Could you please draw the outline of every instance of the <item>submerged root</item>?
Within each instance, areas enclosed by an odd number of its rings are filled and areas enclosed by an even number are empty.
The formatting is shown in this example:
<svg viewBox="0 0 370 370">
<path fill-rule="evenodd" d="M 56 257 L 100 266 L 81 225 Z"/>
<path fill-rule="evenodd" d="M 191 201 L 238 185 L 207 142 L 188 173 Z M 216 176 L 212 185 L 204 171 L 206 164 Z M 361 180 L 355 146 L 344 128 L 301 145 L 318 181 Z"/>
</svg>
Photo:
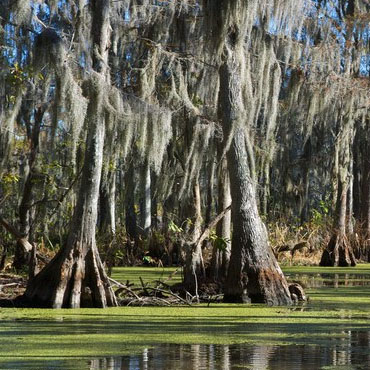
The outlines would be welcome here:
<svg viewBox="0 0 370 370">
<path fill-rule="evenodd" d="M 307 298 L 304 292 L 303 288 L 300 284 L 296 283 L 293 283 L 289 285 L 289 289 L 293 303 L 303 302 L 307 300 Z"/>
</svg>

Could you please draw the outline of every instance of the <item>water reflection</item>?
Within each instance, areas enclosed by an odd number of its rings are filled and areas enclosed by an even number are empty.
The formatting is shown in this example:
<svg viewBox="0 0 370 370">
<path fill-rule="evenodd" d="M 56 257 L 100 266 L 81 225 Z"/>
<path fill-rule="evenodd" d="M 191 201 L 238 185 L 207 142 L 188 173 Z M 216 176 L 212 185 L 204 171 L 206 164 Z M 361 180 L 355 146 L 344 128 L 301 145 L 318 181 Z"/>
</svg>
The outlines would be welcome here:
<svg viewBox="0 0 370 370">
<path fill-rule="evenodd" d="M 88 364 L 89 370 L 119 370 L 158 369 L 227 370 L 239 368 L 245 368 L 255 370 L 274 369 L 297 370 L 306 370 L 337 367 L 343 367 L 347 369 L 370 369 L 370 331 L 343 331 L 341 338 L 333 339 L 332 344 L 326 346 L 312 345 L 288 345 L 284 346 L 274 345 L 185 345 L 165 344 L 144 349 L 140 354 L 128 356 L 107 358 L 90 360 Z"/>
<path fill-rule="evenodd" d="M 341 287 L 370 286 L 369 275 L 353 274 L 291 274 L 287 274 L 288 279 L 291 281 L 296 281 L 303 285 L 306 288 L 311 288 L 332 287 L 336 288 Z"/>
</svg>

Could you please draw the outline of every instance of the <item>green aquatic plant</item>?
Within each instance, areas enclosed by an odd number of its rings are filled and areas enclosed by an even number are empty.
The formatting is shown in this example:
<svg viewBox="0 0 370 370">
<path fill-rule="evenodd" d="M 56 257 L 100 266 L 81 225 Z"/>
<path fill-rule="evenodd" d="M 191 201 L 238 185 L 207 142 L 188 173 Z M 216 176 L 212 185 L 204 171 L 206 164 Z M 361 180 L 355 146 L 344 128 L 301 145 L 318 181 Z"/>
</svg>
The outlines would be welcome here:
<svg viewBox="0 0 370 370">
<path fill-rule="evenodd" d="M 103 309 L 22 309 L 4 308 L 0 309 L 0 367 L 9 362 L 36 360 L 43 364 L 61 358 L 69 369 L 85 368 L 80 360 L 108 356 L 121 356 L 140 352 L 144 348 L 166 343 L 183 344 L 262 344 L 277 345 L 304 344 L 326 346 L 336 340 L 341 341 L 351 331 L 370 331 L 370 301 L 369 288 L 365 286 L 319 286 L 305 289 L 311 300 L 303 306 L 279 307 L 268 307 L 264 305 L 218 304 L 172 307 L 118 307 Z M 174 274 L 175 268 L 153 268 L 121 268 L 113 269 L 113 279 L 138 283 L 141 276 L 144 282 L 156 280 L 165 280 L 171 284 L 170 275 L 174 283 L 180 280 L 181 272 Z M 332 269 L 317 267 L 291 267 L 285 269 L 286 275 L 299 279 L 301 270 L 304 275 L 312 275 L 322 279 L 320 273 L 328 274 Z M 370 265 L 360 265 L 355 268 L 337 269 L 341 272 L 350 272 L 348 280 L 370 282 Z M 68 361 L 75 359 L 74 365 Z M 330 279 L 324 274 L 326 280 Z"/>
</svg>

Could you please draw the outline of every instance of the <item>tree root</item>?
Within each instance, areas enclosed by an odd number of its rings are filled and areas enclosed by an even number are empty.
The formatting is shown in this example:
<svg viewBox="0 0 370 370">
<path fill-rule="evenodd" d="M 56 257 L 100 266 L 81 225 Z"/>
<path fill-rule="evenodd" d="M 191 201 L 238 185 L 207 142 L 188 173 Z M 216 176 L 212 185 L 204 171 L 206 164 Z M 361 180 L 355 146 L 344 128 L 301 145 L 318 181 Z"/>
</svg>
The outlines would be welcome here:
<svg viewBox="0 0 370 370">
<path fill-rule="evenodd" d="M 324 251 L 321 258 L 320 266 L 342 267 L 355 266 L 356 264 L 356 260 L 351 246 L 349 241 L 345 235 L 341 233 L 337 233 L 332 236 L 329 242 L 327 247 Z"/>
</svg>

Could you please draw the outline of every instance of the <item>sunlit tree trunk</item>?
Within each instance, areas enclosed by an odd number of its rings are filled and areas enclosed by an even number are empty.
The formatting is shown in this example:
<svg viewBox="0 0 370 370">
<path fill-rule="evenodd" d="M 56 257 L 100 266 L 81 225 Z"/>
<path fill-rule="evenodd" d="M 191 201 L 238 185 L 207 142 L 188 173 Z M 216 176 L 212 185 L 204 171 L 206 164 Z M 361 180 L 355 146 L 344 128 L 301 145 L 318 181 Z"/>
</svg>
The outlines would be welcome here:
<svg viewBox="0 0 370 370">
<path fill-rule="evenodd" d="M 224 243 L 221 244 L 224 248 L 217 248 L 217 246 L 213 246 L 211 265 L 211 277 L 216 280 L 224 280 L 228 269 L 230 259 L 231 247 L 231 211 L 228 211 L 222 219 L 217 225 L 216 232 L 217 237 L 222 239 Z M 219 214 L 231 204 L 230 183 L 226 158 L 223 157 L 218 177 L 218 206 L 217 213 Z"/>
<path fill-rule="evenodd" d="M 354 254 L 347 238 L 346 228 L 347 212 L 347 203 L 348 183 L 340 181 L 338 188 L 337 204 L 336 211 L 336 229 L 329 243 L 327 248 L 323 253 L 320 263 L 321 266 L 353 266 L 356 264 Z"/>
<path fill-rule="evenodd" d="M 362 181 L 360 213 L 360 221 L 362 232 L 361 238 L 363 241 L 363 248 L 366 252 L 367 256 L 367 260 L 370 261 L 370 155 L 369 140 L 370 136 L 368 131 L 363 144 L 362 159 L 363 163 L 362 168 Z M 367 121 L 368 127 L 369 125 L 369 121 Z"/>
<path fill-rule="evenodd" d="M 215 196 L 214 188 L 214 184 L 216 165 L 216 161 L 211 157 L 208 164 L 207 165 L 206 169 L 207 181 L 207 194 L 206 199 L 205 220 L 205 224 L 209 224 L 211 221 L 213 213 L 213 208 Z M 209 149 L 213 152 L 212 148 Z"/>
<path fill-rule="evenodd" d="M 36 160 L 39 149 L 40 133 L 43 117 L 46 109 L 46 105 L 44 105 L 35 110 L 34 115 L 34 123 L 32 126 L 28 121 L 30 145 L 31 149 L 29 155 L 28 168 L 28 172 L 23 189 L 23 194 L 19 209 L 19 216 L 20 224 L 19 231 L 22 237 L 26 239 L 32 239 L 32 232 L 31 228 L 32 222 L 32 210 L 34 206 L 33 203 L 35 202 L 34 195 L 34 188 L 38 181 L 35 169 Z M 17 243 L 14 256 L 13 267 L 17 270 L 22 269 L 29 261 L 30 256 L 28 251 L 26 251 L 21 243 Z M 30 117 L 25 117 L 26 119 L 30 119 Z"/>
<path fill-rule="evenodd" d="M 137 243 L 138 238 L 137 225 L 137 221 L 135 209 L 135 177 L 134 164 L 132 159 L 127 167 L 124 179 L 125 189 L 125 223 L 127 238 L 127 258 L 129 263 L 133 262 L 134 249 Z"/>
<path fill-rule="evenodd" d="M 352 140 L 352 126 L 348 123 L 346 127 L 340 127 L 344 124 L 341 122 L 338 123 L 338 135 L 337 142 L 335 171 L 337 177 L 338 185 L 336 193 L 336 205 L 333 236 L 332 236 L 327 247 L 322 254 L 320 264 L 322 266 L 341 266 L 343 267 L 356 265 L 356 260 L 349 240 L 347 236 L 347 199 L 350 173 L 349 172 L 351 158 L 350 157 L 350 151 Z"/>
<path fill-rule="evenodd" d="M 193 192 L 192 203 L 189 207 L 192 214 L 192 224 L 189 229 L 188 233 L 189 235 L 189 239 L 184 241 L 184 245 L 186 257 L 184 269 L 184 283 L 188 291 L 192 293 L 196 293 L 198 285 L 205 277 L 205 273 L 202 252 L 202 245 L 197 242 L 201 234 L 202 215 L 201 212 L 201 199 L 199 181 L 197 180 L 193 187 Z"/>
<path fill-rule="evenodd" d="M 224 62 L 220 68 L 219 110 L 223 131 L 227 137 L 233 128 L 233 139 L 227 156 L 230 176 L 232 203 L 232 220 L 233 226 L 231 254 L 228 272 L 224 290 L 224 301 L 229 302 L 263 302 L 276 305 L 292 304 L 287 282 L 270 248 L 266 229 L 259 215 L 257 205 L 255 185 L 252 180 L 248 163 L 248 159 L 242 113 L 239 108 L 243 106 L 241 84 L 242 78 L 240 74 L 241 67 L 233 46 L 234 35 L 230 33 L 228 49 L 225 53 Z"/>
<path fill-rule="evenodd" d="M 116 231 L 116 171 L 115 167 L 116 163 L 115 158 L 110 165 L 106 164 L 102 170 L 102 176 L 100 188 L 99 205 L 99 224 L 101 233 L 107 235 L 114 236 Z"/>
<path fill-rule="evenodd" d="M 354 231 L 353 214 L 353 188 L 354 184 L 353 177 L 353 159 L 351 159 L 349 171 L 350 175 L 349 180 L 347 198 L 347 229 L 350 236 L 352 235 Z"/>
<path fill-rule="evenodd" d="M 148 235 L 151 227 L 151 179 L 150 166 L 147 160 L 143 165 L 141 169 L 141 190 L 140 213 L 140 222 L 142 231 L 144 235 Z"/>
<path fill-rule="evenodd" d="M 92 37 L 95 50 L 92 57 L 93 63 L 93 69 L 89 84 L 86 88 L 89 100 L 86 118 L 88 129 L 85 158 L 80 189 L 67 242 L 59 251 L 50 263 L 37 275 L 29 282 L 24 297 L 32 305 L 51 307 L 55 308 L 68 307 L 74 308 L 83 307 L 103 307 L 116 305 L 116 299 L 99 256 L 95 238 L 95 232 L 97 220 L 98 201 L 102 167 L 105 129 L 105 115 L 103 103 L 105 91 L 104 86 L 109 82 L 108 59 L 108 45 L 110 30 L 109 20 L 110 4 L 109 0 L 95 0 L 91 2 L 92 16 Z"/>
</svg>

